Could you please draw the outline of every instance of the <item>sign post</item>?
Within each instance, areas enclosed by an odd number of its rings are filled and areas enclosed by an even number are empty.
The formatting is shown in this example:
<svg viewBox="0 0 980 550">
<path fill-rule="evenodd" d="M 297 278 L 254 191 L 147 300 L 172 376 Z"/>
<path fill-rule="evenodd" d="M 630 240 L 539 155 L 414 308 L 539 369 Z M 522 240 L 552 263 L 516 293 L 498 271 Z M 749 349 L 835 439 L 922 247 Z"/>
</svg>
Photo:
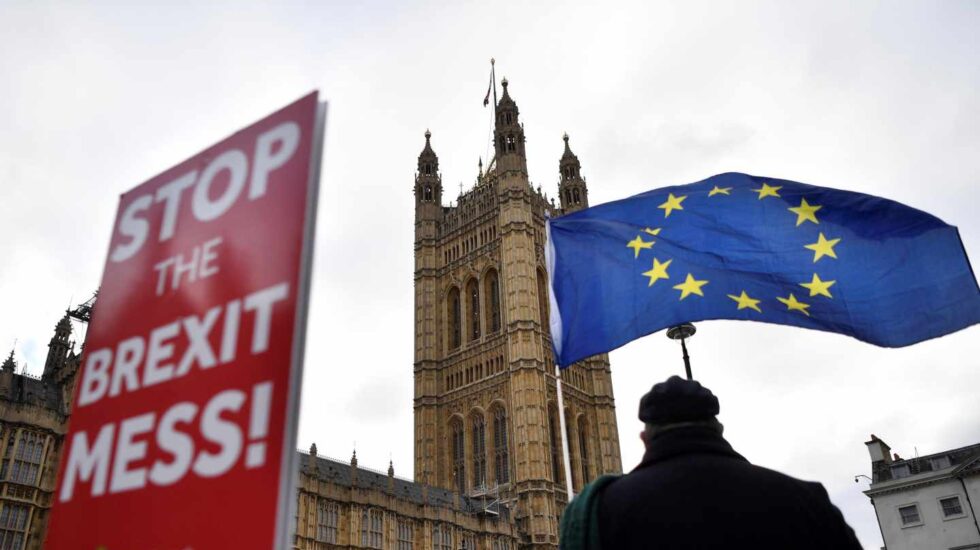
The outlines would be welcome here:
<svg viewBox="0 0 980 550">
<path fill-rule="evenodd" d="M 116 549 L 202 550 L 216 548 L 260 549 L 285 548 L 291 525 L 297 421 L 325 107 L 314 92 L 214 145 L 122 195 L 74 395 L 69 432 L 65 436 L 45 549 Z"/>
</svg>

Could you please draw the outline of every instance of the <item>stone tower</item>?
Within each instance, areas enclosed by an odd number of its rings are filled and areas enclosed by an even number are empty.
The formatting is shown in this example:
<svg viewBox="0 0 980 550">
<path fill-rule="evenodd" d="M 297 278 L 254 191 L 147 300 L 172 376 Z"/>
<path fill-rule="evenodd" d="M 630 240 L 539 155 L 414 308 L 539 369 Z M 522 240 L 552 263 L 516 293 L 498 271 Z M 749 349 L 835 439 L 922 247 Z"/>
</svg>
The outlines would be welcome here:
<svg viewBox="0 0 980 550">
<path fill-rule="evenodd" d="M 565 135 L 565 152 L 559 164 L 561 210 L 529 183 L 523 124 L 504 78 L 502 97 L 497 105 L 494 136 L 495 158 L 479 173 L 473 188 L 459 196 L 456 206 L 443 207 L 441 177 L 428 130 L 415 177 L 415 480 L 476 497 L 498 498 L 511 507 L 523 547 L 556 548 L 558 519 L 566 500 L 553 360 L 548 325 L 548 300 L 543 248 L 545 218 L 583 208 L 588 205 L 586 183 Z M 590 358 L 563 371 L 565 409 L 574 491 L 600 474 L 622 471 L 608 356 L 603 355 Z"/>
<path fill-rule="evenodd" d="M 67 312 L 62 319 L 56 325 L 54 334 L 48 345 L 49 349 L 46 360 L 42 376 L 44 380 L 53 379 L 64 368 L 67 362 L 69 354 L 72 350 L 74 344 L 70 340 L 72 329 L 70 318 Z"/>
</svg>

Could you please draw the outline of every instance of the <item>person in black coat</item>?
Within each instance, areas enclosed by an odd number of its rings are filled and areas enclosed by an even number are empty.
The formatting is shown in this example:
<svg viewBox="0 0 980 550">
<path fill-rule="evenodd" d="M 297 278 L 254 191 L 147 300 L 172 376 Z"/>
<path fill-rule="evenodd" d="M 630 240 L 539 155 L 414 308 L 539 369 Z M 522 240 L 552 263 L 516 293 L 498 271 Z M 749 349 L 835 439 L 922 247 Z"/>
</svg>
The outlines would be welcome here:
<svg viewBox="0 0 980 550">
<path fill-rule="evenodd" d="M 778 472 L 751 464 L 734 450 L 722 436 L 723 427 L 715 418 L 719 411 L 718 399 L 699 383 L 675 377 L 656 385 L 641 399 L 639 417 L 646 425 L 642 436 L 646 449 L 642 462 L 630 473 L 612 481 L 607 480 L 595 497 L 599 540 L 604 550 L 653 549 L 750 549 L 754 550 L 861 549 L 853 532 L 820 483 L 801 481 Z"/>
</svg>

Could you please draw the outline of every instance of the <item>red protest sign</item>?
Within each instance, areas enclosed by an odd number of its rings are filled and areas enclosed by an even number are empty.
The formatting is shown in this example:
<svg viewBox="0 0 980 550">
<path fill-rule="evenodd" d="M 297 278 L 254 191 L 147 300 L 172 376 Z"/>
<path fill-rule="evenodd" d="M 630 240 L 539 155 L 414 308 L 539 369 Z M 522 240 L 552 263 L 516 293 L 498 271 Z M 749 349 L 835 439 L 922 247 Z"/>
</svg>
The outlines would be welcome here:
<svg viewBox="0 0 980 550">
<path fill-rule="evenodd" d="M 46 549 L 116 549 L 202 550 L 216 548 L 271 548 L 285 545 L 289 523 L 295 439 L 323 117 L 315 92 L 231 136 L 122 195 L 95 311 L 89 329 L 58 474 Z"/>
</svg>

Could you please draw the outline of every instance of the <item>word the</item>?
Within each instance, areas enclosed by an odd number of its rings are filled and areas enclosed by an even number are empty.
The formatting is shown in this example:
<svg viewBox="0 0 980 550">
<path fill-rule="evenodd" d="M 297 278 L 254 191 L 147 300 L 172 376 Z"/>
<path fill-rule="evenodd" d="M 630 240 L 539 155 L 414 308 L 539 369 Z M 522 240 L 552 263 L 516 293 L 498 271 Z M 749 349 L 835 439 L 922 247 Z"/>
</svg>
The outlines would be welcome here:
<svg viewBox="0 0 980 550">
<path fill-rule="evenodd" d="M 222 241 L 222 237 L 216 237 L 206 242 L 202 245 L 193 247 L 190 257 L 186 261 L 181 254 L 168 258 L 154 265 L 154 270 L 159 273 L 156 290 L 158 296 L 162 295 L 165 289 L 167 280 L 171 280 L 171 290 L 177 290 L 182 279 L 186 278 L 190 282 L 209 277 L 218 273 L 220 268 L 214 263 L 217 257 L 217 253 L 215 249 Z"/>
</svg>

